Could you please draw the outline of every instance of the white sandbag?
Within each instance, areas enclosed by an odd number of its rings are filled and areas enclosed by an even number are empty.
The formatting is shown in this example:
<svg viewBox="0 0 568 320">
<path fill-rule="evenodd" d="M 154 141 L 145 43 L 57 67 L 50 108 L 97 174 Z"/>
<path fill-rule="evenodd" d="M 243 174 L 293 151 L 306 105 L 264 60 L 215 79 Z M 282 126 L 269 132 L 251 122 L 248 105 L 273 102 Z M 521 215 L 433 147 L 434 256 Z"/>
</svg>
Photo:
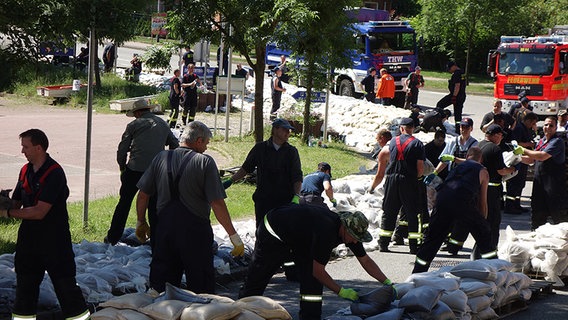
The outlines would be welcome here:
<svg viewBox="0 0 568 320">
<path fill-rule="evenodd" d="M 407 292 L 415 288 L 415 284 L 412 282 L 404 282 L 400 283 L 394 284 L 394 287 L 397 291 L 398 299 L 402 298 Z"/>
<path fill-rule="evenodd" d="M 403 308 L 393 308 L 393 309 L 371 317 L 365 318 L 365 320 L 399 320 L 402 316 L 404 313 L 405 309 Z"/>
<path fill-rule="evenodd" d="M 508 303 L 520 297 L 519 292 L 514 286 L 510 286 L 505 289 L 505 294 L 502 301 L 500 306 Z"/>
<path fill-rule="evenodd" d="M 166 320 L 179 319 L 181 315 L 185 308 L 191 305 L 191 303 L 181 301 L 173 300 L 165 300 L 163 301 L 155 302 L 142 308 L 138 309 L 138 311 L 154 319 L 161 320 Z M 197 304 L 195 305 L 201 306 L 201 304 Z"/>
<path fill-rule="evenodd" d="M 450 307 L 443 302 L 439 300 L 437 304 L 434 308 L 430 313 L 428 319 L 437 320 L 452 320 L 456 319 L 456 317 L 454 313 Z"/>
<path fill-rule="evenodd" d="M 114 308 L 105 308 L 91 314 L 89 319 L 94 320 L 114 320 L 118 319 L 119 315 L 119 314 L 121 310 Z"/>
<path fill-rule="evenodd" d="M 542 238 L 551 238 L 564 239 L 568 239 L 568 223 L 563 223 L 552 225 L 550 223 L 546 223 L 538 227 L 535 231 L 537 237 Z"/>
<path fill-rule="evenodd" d="M 554 269 L 558 261 L 558 255 L 552 250 L 548 250 L 545 255 L 545 258 L 541 265 L 541 270 L 546 273 L 545 280 L 550 281 L 552 281 L 556 283 L 563 283 L 561 279 L 559 278 L 558 274 L 555 273 Z"/>
<path fill-rule="evenodd" d="M 291 315 L 279 304 L 275 301 L 267 297 L 261 296 L 251 296 L 249 297 L 245 297 L 238 300 L 235 303 L 239 308 L 253 312 L 266 319 L 281 319 L 285 320 L 292 319 Z"/>
<path fill-rule="evenodd" d="M 502 259 L 479 259 L 478 262 L 484 263 L 493 267 L 498 271 L 510 271 L 513 267 L 513 266 L 509 261 Z"/>
<path fill-rule="evenodd" d="M 561 275 L 568 266 L 568 257 L 564 256 L 565 257 L 561 257 L 561 255 L 565 255 L 567 253 L 563 252 L 556 252 L 559 258 L 553 270 L 555 274 Z"/>
<path fill-rule="evenodd" d="M 532 295 L 532 290 L 531 290 L 527 288 L 519 291 L 519 294 L 520 298 L 526 301 L 529 301 L 531 299 Z"/>
<path fill-rule="evenodd" d="M 510 151 L 506 151 L 502 152 L 504 162 L 507 167 L 512 167 L 521 162 L 522 158 L 521 159 L 521 155 L 515 155 L 514 152 Z"/>
<path fill-rule="evenodd" d="M 503 305 L 503 302 L 507 293 L 507 287 L 498 287 L 498 288 L 493 297 L 493 302 L 491 303 L 491 307 L 493 308 L 497 308 L 502 305 Z"/>
<path fill-rule="evenodd" d="M 454 278 L 442 278 L 438 277 L 432 278 L 427 278 L 419 277 L 413 280 L 416 287 L 427 286 L 434 288 L 442 289 L 446 291 L 453 291 L 459 289 L 459 283 L 458 279 Z"/>
<path fill-rule="evenodd" d="M 440 301 L 442 301 L 451 308 L 454 313 L 464 313 L 468 311 L 467 302 L 468 298 L 464 291 L 458 290 L 453 290 L 455 291 L 445 292 L 441 295 Z"/>
<path fill-rule="evenodd" d="M 40 289 L 38 301 L 38 308 L 45 309 L 53 309 L 58 307 L 59 303 L 56 295 L 50 278 L 46 273 L 42 282 L 40 285 Z"/>
<path fill-rule="evenodd" d="M 552 238 L 548 237 L 546 238 L 541 238 L 537 239 L 533 246 L 536 248 L 540 248 L 549 249 L 560 250 L 564 251 L 568 250 L 568 242 L 566 239 Z"/>
<path fill-rule="evenodd" d="M 517 289 L 520 290 L 528 288 L 533 284 L 533 280 L 526 275 L 522 273 L 512 273 L 512 276 L 518 279 L 514 282 L 516 283 L 514 284 Z"/>
<path fill-rule="evenodd" d="M 488 296 L 482 295 L 483 296 L 469 297 L 467 303 L 470 308 L 472 313 L 477 313 L 489 307 L 490 307 L 492 300 Z"/>
<path fill-rule="evenodd" d="M 241 310 L 241 312 L 235 317 L 231 319 L 234 320 L 264 320 L 264 318 L 260 316 L 255 313 L 248 310 Z M 350 319 L 353 320 L 361 320 L 361 318 L 357 317 L 353 317 L 358 319 Z M 337 320 L 348 320 L 343 318 L 345 318 L 346 317 L 340 317 L 342 318 Z"/>
<path fill-rule="evenodd" d="M 405 281 L 406 282 L 415 282 L 415 279 L 420 278 L 434 278 L 438 277 L 439 278 L 444 276 L 442 275 L 441 275 L 439 271 L 432 271 L 428 272 L 414 273 L 407 277 Z"/>
<path fill-rule="evenodd" d="M 210 303 L 208 304 L 193 304 L 183 310 L 179 319 L 182 320 L 227 320 L 232 319 L 240 314 L 241 310 L 237 304 L 233 303 Z"/>
<path fill-rule="evenodd" d="M 189 290 L 185 290 L 174 286 L 169 283 L 166 283 L 165 292 L 164 296 L 166 300 L 175 300 L 193 303 L 200 303 L 202 304 L 209 303 L 213 300 L 210 298 L 206 298 L 199 296 L 193 292 Z"/>
<path fill-rule="evenodd" d="M 542 268 L 543 260 L 538 258 L 539 257 L 532 257 L 534 258 L 530 259 L 530 263 L 531 269 L 537 271 L 537 272 L 542 271 Z"/>
<path fill-rule="evenodd" d="M 442 295 L 443 291 L 442 289 L 438 289 L 426 287 L 419 287 L 409 291 L 406 295 L 400 299 L 399 303 L 399 307 L 405 307 L 407 312 L 422 311 L 426 312 L 430 312 L 437 303 Z"/>
<path fill-rule="evenodd" d="M 500 318 L 492 308 L 489 307 L 485 309 L 479 312 L 480 313 L 471 314 L 471 319 L 474 320 L 482 320 L 495 319 Z"/>
<path fill-rule="evenodd" d="M 496 275 L 495 284 L 497 288 L 501 287 L 505 285 L 507 279 L 510 272 L 508 271 L 504 271 L 504 270 L 502 271 L 498 271 Z"/>
<path fill-rule="evenodd" d="M 492 266 L 489 265 L 482 262 L 474 261 L 468 261 L 460 264 L 452 268 L 451 273 L 455 276 L 463 278 L 471 278 L 481 280 L 487 280 L 494 281 L 496 278 L 496 269 Z"/>
<path fill-rule="evenodd" d="M 497 290 L 497 286 L 495 282 L 493 281 L 486 281 L 469 278 L 462 278 L 461 280 L 460 287 L 461 285 L 461 284 L 469 282 L 478 282 L 487 286 L 489 286 L 489 292 L 484 295 L 486 295 L 491 297 L 495 292 Z"/>
<path fill-rule="evenodd" d="M 115 297 L 105 302 L 99 304 L 100 307 L 106 308 L 110 307 L 118 309 L 126 309 L 137 310 L 153 303 L 153 297 L 145 293 L 132 293 L 119 296 Z"/>
<path fill-rule="evenodd" d="M 460 284 L 460 290 L 462 290 L 468 297 L 469 298 L 486 295 L 491 292 L 492 292 L 492 286 L 480 281 L 462 281 Z"/>
<path fill-rule="evenodd" d="M 236 301 L 228 297 L 211 294 L 202 293 L 200 294 L 196 294 L 200 297 L 207 299 L 211 299 L 211 302 L 220 303 L 228 303 L 230 304 L 235 302 Z"/>
<path fill-rule="evenodd" d="M 145 315 L 139 312 L 132 310 L 125 309 L 119 311 L 117 320 L 153 320 L 152 318 Z"/>
</svg>

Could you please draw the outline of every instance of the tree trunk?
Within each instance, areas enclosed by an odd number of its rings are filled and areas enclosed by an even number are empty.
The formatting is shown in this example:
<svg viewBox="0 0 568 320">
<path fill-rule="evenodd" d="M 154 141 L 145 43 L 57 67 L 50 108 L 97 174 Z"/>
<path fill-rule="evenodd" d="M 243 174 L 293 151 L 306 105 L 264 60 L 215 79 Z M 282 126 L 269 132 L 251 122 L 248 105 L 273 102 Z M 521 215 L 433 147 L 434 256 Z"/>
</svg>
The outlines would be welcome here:
<svg viewBox="0 0 568 320">
<path fill-rule="evenodd" d="M 264 131 L 263 126 L 263 98 L 264 80 L 265 62 L 264 58 L 266 50 L 266 43 L 258 43 L 255 47 L 255 53 L 257 58 L 256 62 L 253 66 L 255 73 L 255 91 L 254 114 L 254 136 L 256 142 L 260 142 L 264 140 L 263 135 Z"/>
</svg>

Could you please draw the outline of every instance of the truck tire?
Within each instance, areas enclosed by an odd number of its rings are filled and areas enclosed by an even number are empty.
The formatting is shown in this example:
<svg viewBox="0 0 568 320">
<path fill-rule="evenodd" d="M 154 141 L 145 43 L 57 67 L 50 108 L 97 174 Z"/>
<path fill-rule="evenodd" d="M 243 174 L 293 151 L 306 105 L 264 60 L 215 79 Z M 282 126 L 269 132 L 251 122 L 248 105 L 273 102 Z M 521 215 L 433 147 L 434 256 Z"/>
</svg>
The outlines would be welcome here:
<svg viewBox="0 0 568 320">
<path fill-rule="evenodd" d="M 342 79 L 340 83 L 338 92 L 340 96 L 348 96 L 353 97 L 354 89 L 352 84 L 350 80 L 346 79 Z"/>
</svg>

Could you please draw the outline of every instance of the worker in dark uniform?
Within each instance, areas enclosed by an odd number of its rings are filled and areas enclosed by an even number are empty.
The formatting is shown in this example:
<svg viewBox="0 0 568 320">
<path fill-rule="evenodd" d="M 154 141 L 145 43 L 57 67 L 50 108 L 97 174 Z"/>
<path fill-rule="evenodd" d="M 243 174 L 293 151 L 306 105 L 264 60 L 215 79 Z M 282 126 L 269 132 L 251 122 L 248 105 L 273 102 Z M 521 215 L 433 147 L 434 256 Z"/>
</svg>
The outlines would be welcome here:
<svg viewBox="0 0 568 320">
<path fill-rule="evenodd" d="M 528 164 L 520 163 L 516 166 L 518 171 L 517 175 L 507 181 L 507 191 L 504 210 L 504 213 L 511 214 L 520 214 L 524 212 L 528 212 L 528 209 L 523 208 L 520 203 L 520 199 L 522 191 L 525 186 L 528 169 Z M 517 144 L 528 149 L 534 149 L 535 145 L 533 141 L 536 124 L 538 120 L 538 116 L 534 113 L 530 112 L 524 118 L 522 122 L 517 124 L 513 130 L 511 139 L 517 141 Z"/>
<path fill-rule="evenodd" d="M 482 156 L 479 147 L 473 147 L 468 150 L 467 159 L 452 170 L 442 185 L 437 189 L 436 204 L 431 217 L 430 229 L 426 236 L 424 242 L 417 253 L 413 273 L 426 272 L 455 221 L 462 221 L 462 225 L 467 225 L 477 244 L 481 257 L 485 259 L 497 257 L 496 247 L 491 242 L 491 231 L 487 219 L 487 191 L 489 179 L 488 171 L 480 163 Z"/>
<path fill-rule="evenodd" d="M 183 74 L 184 76 L 187 72 L 187 68 L 189 65 L 190 64 L 195 64 L 194 59 L 194 53 L 190 46 L 186 45 L 185 47 L 185 51 L 182 57 L 183 63 L 184 61 L 183 70 Z"/>
<path fill-rule="evenodd" d="M 377 265 L 365 252 L 362 243 L 371 241 L 372 237 L 368 231 L 368 219 L 360 212 L 351 213 L 347 212 L 334 213 L 323 207 L 300 205 L 280 207 L 268 213 L 264 218 L 257 232 L 256 246 L 245 282 L 239 293 L 239 298 L 250 296 L 262 296 L 266 287 L 282 262 L 285 255 L 291 251 L 294 259 L 299 268 L 300 286 L 300 309 L 299 320 L 320 320 L 321 316 L 323 285 L 343 298 L 354 301 L 358 299 L 358 293 L 353 289 L 343 287 L 330 277 L 325 268 L 333 248 L 343 242 L 354 254 L 363 268 L 369 275 L 386 285 L 392 284 Z"/>
<path fill-rule="evenodd" d="M 531 197 L 532 221 L 531 229 L 533 230 L 546 223 L 549 215 L 555 224 L 568 221 L 567 210 L 566 173 L 565 164 L 566 154 L 564 141 L 560 137 L 556 136 L 557 126 L 557 117 L 550 116 L 545 119 L 543 127 L 544 137 L 539 141 L 534 150 L 530 150 L 519 146 L 515 151 L 516 154 L 524 154 L 524 161 L 527 163 L 534 161 L 535 168 L 535 172 Z"/>
<path fill-rule="evenodd" d="M 492 235 L 491 240 L 494 247 L 498 245 L 500 225 L 501 221 L 501 203 L 503 192 L 502 177 L 512 173 L 516 170 L 514 167 L 506 167 L 503 159 L 502 150 L 498 147 L 503 137 L 503 130 L 501 126 L 493 123 L 486 131 L 484 140 L 479 143 L 479 147 L 482 152 L 482 163 L 487 168 L 489 175 L 489 179 L 487 195 L 488 214 L 487 219 L 491 228 Z"/>
<path fill-rule="evenodd" d="M 454 108 L 454 118 L 456 125 L 456 133 L 460 134 L 459 133 L 459 123 L 461 122 L 463 109 L 466 98 L 466 78 L 463 70 L 458 67 L 455 61 L 450 61 L 447 65 L 447 69 L 452 75 L 448 82 L 449 94 L 445 96 L 437 102 L 436 108 L 443 109 L 453 104 Z"/>
<path fill-rule="evenodd" d="M 323 206 L 327 207 L 321 194 L 325 191 L 327 196 L 335 208 L 337 205 L 337 200 L 333 196 L 333 189 L 331 183 L 331 166 L 325 162 L 320 162 L 318 165 L 318 170 L 304 177 L 300 194 L 300 204 L 306 204 Z"/>
<path fill-rule="evenodd" d="M 198 84 L 201 85 L 201 81 L 198 76 L 194 72 L 194 65 L 190 63 L 187 67 L 187 73 L 183 77 L 181 86 L 184 90 L 183 99 L 183 107 L 182 120 L 184 127 L 187 123 L 189 114 L 189 122 L 194 121 L 198 102 L 197 87 Z"/>
<path fill-rule="evenodd" d="M 11 208 L 7 210 L 0 210 L 0 217 L 10 217 L 22 220 L 18 232 L 14 265 L 17 279 L 15 302 L 13 308 L 13 319 L 36 319 L 37 305 L 42 281 L 46 272 L 51 280 L 65 319 L 88 319 L 90 315 L 81 290 L 76 282 L 76 271 L 66 204 L 69 194 L 65 173 L 61 167 L 47 152 L 49 141 L 44 132 L 38 129 L 30 129 L 20 134 L 22 152 L 29 162 L 21 169 L 18 183 L 12 196 Z"/>
<path fill-rule="evenodd" d="M 170 86 L 169 101 L 171 110 L 168 122 L 170 128 L 175 128 L 176 126 L 179 114 L 179 109 L 181 93 L 181 82 L 179 78 L 180 76 L 180 69 L 174 70 L 174 75 L 170 81 Z"/>
<path fill-rule="evenodd" d="M 365 99 L 370 102 L 375 102 L 375 86 L 376 74 L 376 70 L 374 67 L 370 67 L 368 71 L 368 75 L 360 82 L 365 92 Z"/>
<path fill-rule="evenodd" d="M 418 242 L 421 238 L 419 231 L 418 217 L 420 213 L 420 197 L 415 196 L 420 193 L 420 183 L 419 178 L 423 177 L 425 155 L 423 145 L 421 141 L 412 136 L 414 128 L 413 120 L 410 118 L 403 118 L 400 122 L 400 127 L 401 135 L 391 140 L 389 148 L 390 155 L 389 164 L 386 170 L 385 190 L 383 204 L 383 213 L 382 217 L 379 244 L 380 252 L 389 252 L 388 246 L 395 229 L 397 215 L 401 209 L 407 218 L 408 224 L 408 235 L 410 251 L 413 254 L 417 252 Z"/>
<path fill-rule="evenodd" d="M 279 110 L 281 102 L 282 93 L 287 91 L 282 85 L 282 81 L 281 79 L 283 72 L 279 67 L 275 67 L 273 71 L 274 71 L 274 76 L 271 81 L 272 97 L 272 106 L 270 114 L 273 117 L 275 117 L 278 110 Z"/>
<path fill-rule="evenodd" d="M 416 106 L 417 104 L 419 89 L 424 87 L 424 79 L 421 74 L 421 67 L 415 66 L 415 71 L 410 73 L 404 82 L 404 86 L 407 90 L 404 108 L 406 109 L 410 109 Z"/>
<path fill-rule="evenodd" d="M 244 178 L 246 174 L 251 174 L 256 168 L 256 178 L 257 188 L 253 195 L 253 199 L 255 203 L 255 215 L 257 228 L 262 223 L 264 215 L 269 211 L 279 206 L 291 203 L 299 204 L 300 194 L 303 178 L 298 150 L 287 142 L 293 128 L 286 120 L 278 118 L 272 124 L 272 130 L 271 137 L 267 140 L 256 144 L 250 151 L 241 168 L 230 178 L 223 182 L 226 189 L 234 182 Z"/>
<path fill-rule="evenodd" d="M 502 111 L 502 101 L 497 99 L 493 102 L 493 110 L 484 115 L 480 126 L 481 132 L 485 132 L 490 125 L 494 123 L 494 117 L 497 115 L 502 115 L 506 125 L 502 129 L 511 128 L 515 121 L 513 117 L 509 114 Z"/>
</svg>

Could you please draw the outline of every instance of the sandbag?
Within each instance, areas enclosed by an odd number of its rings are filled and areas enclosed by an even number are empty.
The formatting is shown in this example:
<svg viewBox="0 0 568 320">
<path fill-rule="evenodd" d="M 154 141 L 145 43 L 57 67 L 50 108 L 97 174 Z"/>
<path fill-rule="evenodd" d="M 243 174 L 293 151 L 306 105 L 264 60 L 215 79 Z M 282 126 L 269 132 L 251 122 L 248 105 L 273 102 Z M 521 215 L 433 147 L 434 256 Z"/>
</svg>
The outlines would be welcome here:
<svg viewBox="0 0 568 320">
<path fill-rule="evenodd" d="M 533 280 L 526 275 L 522 273 L 513 273 L 514 277 L 516 277 L 519 279 L 518 280 L 515 284 L 516 289 L 521 290 L 529 288 L 533 283 Z"/>
<path fill-rule="evenodd" d="M 245 297 L 238 300 L 235 303 L 239 308 L 253 312 L 262 317 L 266 319 L 281 319 L 285 320 L 292 319 L 291 315 L 279 304 L 275 301 L 267 297 L 261 296 L 252 296 L 248 297 Z"/>
<path fill-rule="evenodd" d="M 453 291 L 459 289 L 459 283 L 458 279 L 454 278 L 442 278 L 438 277 L 432 278 L 426 278 L 418 277 L 414 281 L 416 287 L 427 286 L 434 288 L 438 288 L 447 291 Z"/>
<path fill-rule="evenodd" d="M 450 272 L 455 276 L 465 278 L 472 278 L 480 280 L 487 280 L 494 281 L 496 278 L 496 269 L 493 267 L 482 262 L 474 261 L 468 261 L 460 264 L 452 268 Z"/>
<path fill-rule="evenodd" d="M 463 291 L 459 290 L 456 290 L 448 292 L 444 292 L 441 297 L 440 300 L 450 307 L 455 313 L 464 313 L 468 311 L 467 303 L 468 297 Z"/>
<path fill-rule="evenodd" d="M 211 299 L 211 302 L 220 303 L 227 303 L 231 304 L 235 302 L 236 301 L 228 297 L 216 295 L 214 294 L 201 293 L 196 295 L 199 296 L 199 297 L 207 299 Z"/>
<path fill-rule="evenodd" d="M 132 293 L 116 297 L 105 302 L 99 304 L 100 307 L 106 308 L 110 307 L 120 309 L 126 309 L 137 310 L 153 303 L 153 297 L 145 293 Z"/>
<path fill-rule="evenodd" d="M 193 303 L 199 303 L 203 304 L 210 303 L 213 299 L 209 298 L 198 296 L 198 295 L 191 291 L 182 289 L 174 286 L 169 283 L 166 283 L 165 292 L 165 300 L 176 300 Z"/>
<path fill-rule="evenodd" d="M 384 307 L 384 306 L 388 307 L 392 301 L 396 299 L 394 296 L 393 287 L 386 285 L 382 285 L 382 286 L 371 291 L 365 294 L 359 295 L 359 301 L 361 302 L 370 304 L 376 307 Z"/>
<path fill-rule="evenodd" d="M 401 319 L 401 318 L 404 313 L 405 308 L 394 308 L 390 310 L 374 316 L 366 318 L 365 320 L 397 320 Z"/>
<path fill-rule="evenodd" d="M 527 288 L 525 289 L 520 290 L 519 295 L 523 300 L 528 301 L 531 299 L 532 295 L 532 290 L 531 290 Z"/>
<path fill-rule="evenodd" d="M 139 312 L 133 310 L 125 309 L 120 311 L 118 314 L 118 320 L 153 320 L 152 318 L 145 315 Z"/>
<path fill-rule="evenodd" d="M 405 296 L 400 299 L 399 303 L 399 307 L 404 308 L 409 312 L 419 311 L 430 312 L 432 309 L 438 302 L 444 290 L 435 288 L 423 287 L 419 287 L 409 291 Z"/>
<path fill-rule="evenodd" d="M 93 320 L 114 320 L 118 319 L 118 316 L 121 310 L 114 308 L 110 307 L 108 308 L 104 308 L 90 315 L 90 319 Z"/>
<path fill-rule="evenodd" d="M 506 281 L 510 272 L 508 271 L 498 271 L 496 275 L 495 285 L 498 287 L 502 287 L 502 286 L 506 285 Z"/>
<path fill-rule="evenodd" d="M 191 305 L 191 303 L 181 301 L 173 300 L 165 300 L 163 301 L 155 302 L 142 308 L 138 309 L 138 311 L 155 319 L 160 320 L 166 320 L 179 319 L 181 315 L 185 308 Z M 203 304 L 195 304 L 200 306 Z"/>
<path fill-rule="evenodd" d="M 220 303 L 198 304 L 197 303 L 191 305 L 183 310 L 179 319 L 182 320 L 228 320 L 233 318 L 237 316 L 241 313 L 241 308 L 235 303 Z"/>
<path fill-rule="evenodd" d="M 482 296 L 470 297 L 467 302 L 468 306 L 471 308 L 471 312 L 473 313 L 477 313 L 491 306 L 491 298 L 487 297 L 489 296 Z"/>
<path fill-rule="evenodd" d="M 398 283 L 393 285 L 397 291 L 398 299 L 402 298 L 407 292 L 415 288 L 415 284 L 412 282 L 405 282 L 401 283 Z"/>
<path fill-rule="evenodd" d="M 241 310 L 241 313 L 232 319 L 233 320 L 264 320 L 264 318 L 260 316 L 255 313 L 248 310 Z M 357 317 L 358 319 L 356 320 L 361 320 L 361 318 Z M 342 317 L 342 319 L 340 320 L 347 320 Z M 354 320 L 356 319 L 351 319 Z"/>
<path fill-rule="evenodd" d="M 460 285 L 460 290 L 462 290 L 468 297 L 468 298 L 486 295 L 492 291 L 492 286 L 480 281 L 463 281 Z"/>
<path fill-rule="evenodd" d="M 489 307 L 485 309 L 479 312 L 480 313 L 471 314 L 471 319 L 474 320 L 482 320 L 495 319 L 500 318 L 492 308 Z"/>
<path fill-rule="evenodd" d="M 512 263 L 506 260 L 500 259 L 479 259 L 478 262 L 487 264 L 487 265 L 491 266 L 497 270 L 495 271 L 510 271 L 513 267 Z"/>
</svg>

